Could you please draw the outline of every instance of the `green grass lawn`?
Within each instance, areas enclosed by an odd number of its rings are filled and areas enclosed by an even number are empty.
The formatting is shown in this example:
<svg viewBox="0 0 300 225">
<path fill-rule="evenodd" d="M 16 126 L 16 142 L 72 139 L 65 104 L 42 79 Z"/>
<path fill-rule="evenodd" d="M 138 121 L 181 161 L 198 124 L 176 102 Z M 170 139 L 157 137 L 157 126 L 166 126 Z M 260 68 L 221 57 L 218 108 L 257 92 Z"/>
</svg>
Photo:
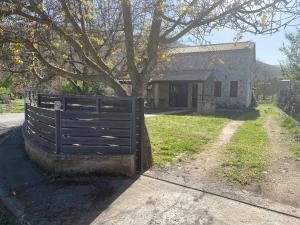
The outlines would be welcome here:
<svg viewBox="0 0 300 225">
<path fill-rule="evenodd" d="M 268 148 L 268 139 L 266 131 L 264 129 L 263 124 L 267 115 L 268 115 L 274 111 L 274 106 L 266 104 L 262 104 L 254 110 L 249 111 L 244 114 L 245 121 L 238 131 L 233 137 L 230 143 L 227 148 L 224 165 L 224 174 L 229 180 L 238 182 L 242 184 L 246 184 L 252 181 L 259 181 L 262 177 L 262 173 L 266 168 L 266 163 L 264 158 L 267 152 Z"/>
<path fill-rule="evenodd" d="M 230 119 L 224 117 L 204 116 L 193 114 L 187 115 L 164 115 L 145 118 L 151 141 L 154 163 L 159 166 L 163 166 L 168 162 L 174 162 L 182 160 L 182 159 L 202 150 L 204 145 L 217 136 L 221 130 L 221 129 Z"/>
<path fill-rule="evenodd" d="M 17 100 L 12 100 L 10 104 L 1 104 L 0 102 L 0 113 L 10 112 L 12 113 L 16 113 L 23 112 L 24 110 L 24 100 L 22 99 L 15 99 Z"/>
</svg>

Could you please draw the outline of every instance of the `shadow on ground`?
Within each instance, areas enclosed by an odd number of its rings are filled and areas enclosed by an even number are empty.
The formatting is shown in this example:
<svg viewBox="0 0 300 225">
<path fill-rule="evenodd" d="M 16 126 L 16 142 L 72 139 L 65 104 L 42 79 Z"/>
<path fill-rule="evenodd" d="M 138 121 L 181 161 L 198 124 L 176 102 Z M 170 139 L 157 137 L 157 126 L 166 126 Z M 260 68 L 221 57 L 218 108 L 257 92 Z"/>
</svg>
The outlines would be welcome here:
<svg viewBox="0 0 300 225">
<path fill-rule="evenodd" d="M 45 173 L 41 170 L 29 160 L 25 152 L 21 130 L 19 127 L 0 147 L 0 184 L 5 188 L 7 195 L 13 196 L 19 200 L 24 206 L 25 213 L 31 224 L 48 225 L 70 224 L 75 225 L 81 225 L 89 224 L 105 210 L 121 194 L 136 181 L 137 177 L 133 178 L 119 177 L 95 177 L 60 177 Z"/>
<path fill-rule="evenodd" d="M 260 115 L 260 111 L 254 108 L 252 108 L 244 111 L 238 111 L 234 110 L 230 111 L 218 111 L 213 115 L 206 115 L 218 118 L 225 118 L 233 120 L 238 120 L 242 121 L 251 120 L 256 120 Z M 199 114 L 195 112 L 181 112 L 183 113 L 178 113 L 170 115 L 167 116 L 199 116 Z"/>
</svg>

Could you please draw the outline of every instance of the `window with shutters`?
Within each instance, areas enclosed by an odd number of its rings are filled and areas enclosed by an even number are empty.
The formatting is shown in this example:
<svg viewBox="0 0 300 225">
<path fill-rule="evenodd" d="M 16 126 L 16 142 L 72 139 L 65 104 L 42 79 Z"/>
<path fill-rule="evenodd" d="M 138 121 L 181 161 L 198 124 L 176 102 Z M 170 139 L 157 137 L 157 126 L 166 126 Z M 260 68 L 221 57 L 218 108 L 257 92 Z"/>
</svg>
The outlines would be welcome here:
<svg viewBox="0 0 300 225">
<path fill-rule="evenodd" d="M 230 84 L 230 97 L 237 97 L 238 93 L 238 81 L 231 81 Z"/>
<path fill-rule="evenodd" d="M 214 84 L 214 96 L 217 97 L 221 97 L 222 87 L 222 82 L 220 81 L 215 81 Z"/>
</svg>

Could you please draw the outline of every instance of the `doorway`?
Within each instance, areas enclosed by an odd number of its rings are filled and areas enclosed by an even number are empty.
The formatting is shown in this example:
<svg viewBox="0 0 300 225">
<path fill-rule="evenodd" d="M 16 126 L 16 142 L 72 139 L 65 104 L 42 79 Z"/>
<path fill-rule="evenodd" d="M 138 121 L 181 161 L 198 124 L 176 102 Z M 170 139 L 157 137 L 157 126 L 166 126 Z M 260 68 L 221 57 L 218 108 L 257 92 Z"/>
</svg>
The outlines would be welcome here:
<svg viewBox="0 0 300 225">
<path fill-rule="evenodd" d="M 188 84 L 186 83 L 170 83 L 169 94 L 169 98 L 170 100 L 169 105 L 172 107 L 187 107 L 188 86 Z"/>
</svg>

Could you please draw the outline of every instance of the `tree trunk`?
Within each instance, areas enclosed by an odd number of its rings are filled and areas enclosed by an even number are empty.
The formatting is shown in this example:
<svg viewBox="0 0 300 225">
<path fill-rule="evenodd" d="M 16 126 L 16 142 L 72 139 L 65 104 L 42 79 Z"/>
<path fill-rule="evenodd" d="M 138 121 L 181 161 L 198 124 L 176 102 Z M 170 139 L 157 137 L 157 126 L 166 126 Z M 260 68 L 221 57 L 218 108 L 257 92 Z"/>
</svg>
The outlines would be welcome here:
<svg viewBox="0 0 300 225">
<path fill-rule="evenodd" d="M 152 155 L 151 144 L 150 139 L 145 121 L 146 120 L 142 121 L 142 126 L 141 131 L 142 129 L 141 147 L 141 151 L 142 169 L 141 167 L 142 172 L 143 172 L 151 168 L 153 164 L 153 159 Z M 144 79 L 141 78 L 141 76 L 136 76 L 139 78 L 132 82 L 132 96 L 140 97 L 144 97 L 145 93 L 144 92 L 145 88 L 145 84 Z"/>
<path fill-rule="evenodd" d="M 150 139 L 146 125 L 145 120 L 143 121 L 142 134 L 141 151 L 142 169 L 141 167 L 142 172 L 146 171 L 152 167 L 153 165 L 153 161 L 151 145 Z"/>
</svg>

